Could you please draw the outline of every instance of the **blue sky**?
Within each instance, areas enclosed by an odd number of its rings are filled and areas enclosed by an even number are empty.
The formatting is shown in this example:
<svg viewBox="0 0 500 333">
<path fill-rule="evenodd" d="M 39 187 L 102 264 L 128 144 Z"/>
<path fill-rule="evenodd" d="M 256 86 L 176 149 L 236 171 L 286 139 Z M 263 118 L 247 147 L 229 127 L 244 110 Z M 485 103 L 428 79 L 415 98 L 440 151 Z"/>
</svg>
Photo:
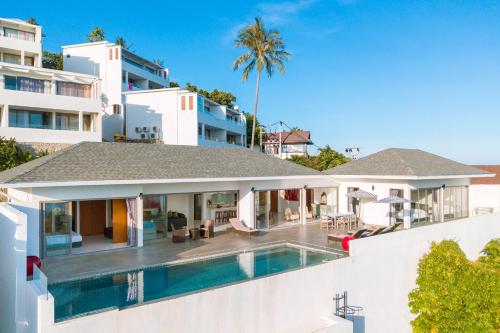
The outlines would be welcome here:
<svg viewBox="0 0 500 333">
<path fill-rule="evenodd" d="M 289 125 L 311 130 L 314 142 L 320 146 L 328 144 L 341 151 L 347 146 L 360 146 L 364 155 L 389 147 L 404 147 L 419 148 L 467 163 L 500 163 L 500 1 L 486 0 L 413 1 L 351 0 L 225 1 L 178 1 L 116 2 L 92 1 L 78 2 L 58 1 L 29 3 L 17 1 L 2 9 L 2 16 L 25 18 L 33 16 L 44 26 L 46 50 L 57 51 L 63 45 L 83 42 L 88 31 L 96 26 L 101 26 L 111 42 L 120 34 L 132 45 L 132 50 L 147 58 L 161 58 L 170 70 L 171 79 L 183 83 L 190 82 L 209 90 L 215 87 L 233 92 L 237 97 L 241 109 L 251 112 L 254 94 L 254 77 L 242 83 L 240 73 L 232 72 L 231 63 L 241 52 L 232 46 L 237 30 L 257 16 L 261 16 L 268 25 L 280 31 L 292 56 L 285 75 L 263 80 L 259 116 L 262 123 L 271 124 L 281 120 Z"/>
</svg>

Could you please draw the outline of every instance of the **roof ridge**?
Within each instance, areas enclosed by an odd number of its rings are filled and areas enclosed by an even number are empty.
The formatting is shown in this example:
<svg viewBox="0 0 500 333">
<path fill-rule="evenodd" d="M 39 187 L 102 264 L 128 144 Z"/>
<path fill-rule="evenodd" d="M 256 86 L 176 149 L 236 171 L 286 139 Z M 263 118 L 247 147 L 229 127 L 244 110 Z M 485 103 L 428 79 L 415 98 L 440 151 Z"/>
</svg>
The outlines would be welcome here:
<svg viewBox="0 0 500 333">
<path fill-rule="evenodd" d="M 398 159 L 401 163 L 407 169 L 410 174 L 416 175 L 416 173 L 414 169 L 409 165 L 408 161 L 405 160 L 398 152 L 402 150 L 393 150 L 393 154 L 395 154 Z M 415 149 L 413 150 L 417 150 L 419 149 Z"/>
<path fill-rule="evenodd" d="M 25 171 L 15 175 L 11 177 L 5 181 L 3 182 L 7 183 L 15 179 L 16 178 L 27 175 L 31 173 L 41 167 L 63 155 L 63 153 L 65 153 L 74 149 L 79 146 L 85 142 L 82 142 L 78 143 L 62 149 L 56 152 L 41 157 L 39 158 L 47 157 L 46 161 L 43 162 L 35 166 L 31 169 Z M 35 162 L 37 160 L 35 159 L 31 161 Z"/>
</svg>

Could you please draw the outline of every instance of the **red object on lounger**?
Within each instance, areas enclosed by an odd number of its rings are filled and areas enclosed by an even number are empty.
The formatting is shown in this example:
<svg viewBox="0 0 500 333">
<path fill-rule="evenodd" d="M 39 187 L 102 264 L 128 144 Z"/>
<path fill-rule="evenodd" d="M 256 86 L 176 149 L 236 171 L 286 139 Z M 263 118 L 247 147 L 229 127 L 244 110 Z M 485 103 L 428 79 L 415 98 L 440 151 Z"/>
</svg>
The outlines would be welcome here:
<svg viewBox="0 0 500 333">
<path fill-rule="evenodd" d="M 41 267 L 41 263 L 40 259 L 36 256 L 27 256 L 27 275 L 29 276 L 33 275 L 33 264 L 34 264 L 39 268 Z"/>
<path fill-rule="evenodd" d="M 342 239 L 341 244 L 342 247 L 345 251 L 349 251 L 349 242 L 354 239 L 356 239 L 352 236 L 346 236 Z"/>
</svg>

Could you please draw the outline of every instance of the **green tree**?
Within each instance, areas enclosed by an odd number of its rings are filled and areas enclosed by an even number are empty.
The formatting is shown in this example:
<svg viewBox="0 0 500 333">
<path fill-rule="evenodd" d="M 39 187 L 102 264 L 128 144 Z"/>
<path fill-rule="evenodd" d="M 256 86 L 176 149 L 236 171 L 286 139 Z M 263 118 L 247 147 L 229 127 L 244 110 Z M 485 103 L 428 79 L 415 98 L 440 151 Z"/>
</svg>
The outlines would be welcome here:
<svg viewBox="0 0 500 333">
<path fill-rule="evenodd" d="M 409 305 L 411 312 L 418 316 L 411 322 L 414 332 L 497 332 L 497 328 L 500 327 L 500 314 L 498 310 L 500 306 L 500 271 L 485 262 L 498 262 L 499 239 L 490 242 L 485 249 L 486 256 L 475 262 L 469 261 L 456 242 L 449 240 L 442 241 L 438 244 L 434 243 L 431 246 L 431 251 L 422 258 L 418 266 L 417 288 L 409 293 Z"/>
<path fill-rule="evenodd" d="M 210 92 L 206 90 L 199 88 L 195 85 L 187 82 L 184 89 L 188 90 L 192 92 L 196 92 L 205 97 L 213 101 L 222 105 L 225 105 L 231 108 L 234 108 L 234 104 L 236 101 L 236 97 L 230 92 L 223 91 L 215 88 Z"/>
<path fill-rule="evenodd" d="M 251 146 L 252 140 L 251 142 L 253 128 L 255 127 L 253 125 L 254 121 L 254 117 L 251 113 L 243 112 L 244 115 L 246 119 L 246 132 L 247 146 Z M 256 134 L 255 133 L 254 143 L 259 144 L 262 130 L 262 128 L 258 118 L 255 119 L 257 119 L 255 128 Z"/>
<path fill-rule="evenodd" d="M 116 39 L 115 44 L 119 45 L 123 48 L 128 50 L 130 47 L 130 46 L 127 42 L 122 36 L 118 36 Z M 104 40 L 104 32 L 102 32 L 102 37 L 101 41 Z M 87 37 L 88 39 L 88 36 Z"/>
<path fill-rule="evenodd" d="M 296 126 L 295 126 L 291 128 L 291 131 L 302 131 L 302 129 L 300 127 Z"/>
<path fill-rule="evenodd" d="M 63 57 L 62 53 L 54 53 L 47 51 L 43 51 L 42 62 L 42 67 L 47 68 L 59 70 L 63 70 Z"/>
<path fill-rule="evenodd" d="M 283 40 L 278 31 L 266 29 L 260 18 L 255 18 L 255 22 L 247 26 L 240 30 L 234 45 L 246 49 L 246 52 L 238 57 L 233 63 L 233 70 L 237 71 L 240 67 L 244 66 L 242 73 L 242 79 L 246 81 L 250 73 L 256 69 L 256 87 L 253 114 L 254 119 L 256 119 L 258 106 L 261 73 L 264 69 L 270 78 L 273 74 L 276 67 L 282 75 L 285 71 L 285 67 L 284 63 L 289 59 L 290 55 L 285 49 L 285 45 Z M 252 150 L 255 142 L 256 126 L 257 121 L 254 121 L 252 129 L 250 147 Z"/>
<path fill-rule="evenodd" d="M 39 25 L 37 21 L 34 17 L 31 17 L 26 20 L 26 21 L 28 24 L 37 25 L 37 26 Z"/>
<path fill-rule="evenodd" d="M 97 42 L 104 41 L 105 39 L 105 34 L 103 29 L 99 27 L 96 27 L 90 31 L 86 38 L 88 42 Z"/>
<path fill-rule="evenodd" d="M 176 87 L 180 87 L 179 83 L 175 81 L 170 81 L 169 83 L 169 87 L 172 88 Z"/>
<path fill-rule="evenodd" d="M 17 144 L 15 139 L 5 139 L 4 137 L 0 137 L 0 171 L 3 171 L 9 169 L 36 158 L 29 150 L 22 150 Z"/>
<path fill-rule="evenodd" d="M 288 159 L 289 161 L 315 169 L 321 171 L 329 169 L 337 166 L 351 161 L 349 158 L 333 149 L 328 145 L 318 149 L 318 154 L 313 156 L 294 156 Z"/>
</svg>

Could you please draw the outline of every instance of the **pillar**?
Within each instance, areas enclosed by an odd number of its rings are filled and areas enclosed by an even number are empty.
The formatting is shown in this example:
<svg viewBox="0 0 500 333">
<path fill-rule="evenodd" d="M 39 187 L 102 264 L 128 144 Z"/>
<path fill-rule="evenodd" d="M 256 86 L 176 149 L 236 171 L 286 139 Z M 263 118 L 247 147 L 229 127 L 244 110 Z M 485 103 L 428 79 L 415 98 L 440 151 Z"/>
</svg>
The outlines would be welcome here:
<svg viewBox="0 0 500 333">
<path fill-rule="evenodd" d="M 307 204 L 307 197 L 306 188 L 304 185 L 304 188 L 300 189 L 300 214 L 301 220 L 300 218 L 300 223 L 305 225 L 307 221 L 307 207 L 306 202 Z"/>
<path fill-rule="evenodd" d="M 409 202 L 403 204 L 403 228 L 406 229 L 410 229 L 411 227 L 411 202 Z M 411 201 L 411 189 L 409 188 L 405 188 L 404 193 L 404 198 L 410 201 Z"/>
<path fill-rule="evenodd" d="M 83 113 L 81 110 L 78 114 L 79 130 L 81 133 L 83 130 Z"/>
</svg>

